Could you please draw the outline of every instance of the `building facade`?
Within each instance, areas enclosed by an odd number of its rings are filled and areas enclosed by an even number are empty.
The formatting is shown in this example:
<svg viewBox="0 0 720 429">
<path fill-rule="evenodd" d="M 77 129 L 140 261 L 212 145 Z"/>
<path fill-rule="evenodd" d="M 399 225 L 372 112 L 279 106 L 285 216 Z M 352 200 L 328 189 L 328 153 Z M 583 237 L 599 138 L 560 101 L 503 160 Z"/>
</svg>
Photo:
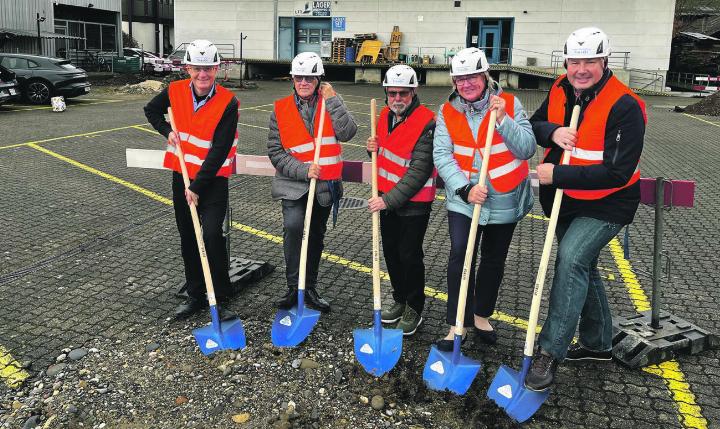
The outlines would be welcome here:
<svg viewBox="0 0 720 429">
<path fill-rule="evenodd" d="M 428 57 L 435 63 L 445 62 L 458 49 L 470 46 L 483 47 L 492 62 L 523 66 L 551 67 L 569 32 L 583 26 L 597 25 L 609 34 L 612 49 L 625 68 L 667 72 L 670 56 L 675 0 L 604 0 L 547 0 L 543 1 L 527 0 L 340 0 L 324 1 L 270 0 L 175 0 L 175 47 L 201 37 L 219 44 L 232 44 L 239 57 L 240 33 L 247 37 L 243 43 L 243 58 L 287 60 L 300 51 L 312 50 L 328 56 L 327 42 L 338 37 L 351 38 L 360 33 L 376 33 L 379 39 L 388 45 L 394 25 L 403 33 L 400 48 L 401 57 L 410 59 Z"/>
<path fill-rule="evenodd" d="M 137 42 L 138 46 L 147 51 L 153 52 L 162 56 L 171 53 L 174 48 L 173 13 L 175 0 L 122 0 L 122 29 Z"/>
</svg>

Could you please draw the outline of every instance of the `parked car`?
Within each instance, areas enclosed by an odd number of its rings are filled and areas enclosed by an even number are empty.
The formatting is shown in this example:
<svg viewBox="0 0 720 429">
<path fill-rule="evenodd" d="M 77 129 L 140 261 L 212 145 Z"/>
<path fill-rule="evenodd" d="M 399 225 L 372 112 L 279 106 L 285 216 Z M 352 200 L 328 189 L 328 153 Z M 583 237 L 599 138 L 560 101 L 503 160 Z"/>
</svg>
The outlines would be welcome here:
<svg viewBox="0 0 720 429">
<path fill-rule="evenodd" d="M 144 62 L 143 67 L 145 72 L 151 73 L 151 72 L 163 74 L 171 73 L 172 69 L 172 61 L 167 59 L 162 58 L 156 54 L 137 48 L 123 48 L 123 55 L 127 57 L 134 57 L 138 58 L 142 57 Z"/>
<path fill-rule="evenodd" d="M 64 59 L 22 54 L 0 53 L 0 65 L 15 72 L 24 98 L 32 104 L 48 104 L 51 97 L 59 95 L 70 98 L 86 94 L 90 91 L 91 85 L 88 81 L 88 74 L 82 69 L 78 68 L 71 64 L 70 60 Z"/>
<path fill-rule="evenodd" d="M 17 82 L 15 73 L 0 65 L 0 105 L 2 104 L 20 97 L 20 88 L 18 82 Z"/>
<path fill-rule="evenodd" d="M 182 70 L 183 64 L 183 60 L 186 53 L 185 49 L 178 48 L 168 55 L 166 59 L 170 61 L 172 65 L 171 72 L 178 72 Z"/>
</svg>

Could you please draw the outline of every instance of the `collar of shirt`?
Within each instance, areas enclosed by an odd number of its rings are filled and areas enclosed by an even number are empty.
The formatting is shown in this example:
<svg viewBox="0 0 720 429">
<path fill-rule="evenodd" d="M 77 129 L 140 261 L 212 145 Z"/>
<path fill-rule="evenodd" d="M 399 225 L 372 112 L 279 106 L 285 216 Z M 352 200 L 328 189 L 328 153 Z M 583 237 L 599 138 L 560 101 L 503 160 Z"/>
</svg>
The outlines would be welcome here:
<svg viewBox="0 0 720 429">
<path fill-rule="evenodd" d="M 195 93 L 191 80 L 190 85 L 193 101 L 194 110 L 195 112 L 201 107 L 206 104 L 209 99 L 214 95 L 215 89 L 215 82 L 209 92 L 205 97 L 199 100 Z"/>
</svg>

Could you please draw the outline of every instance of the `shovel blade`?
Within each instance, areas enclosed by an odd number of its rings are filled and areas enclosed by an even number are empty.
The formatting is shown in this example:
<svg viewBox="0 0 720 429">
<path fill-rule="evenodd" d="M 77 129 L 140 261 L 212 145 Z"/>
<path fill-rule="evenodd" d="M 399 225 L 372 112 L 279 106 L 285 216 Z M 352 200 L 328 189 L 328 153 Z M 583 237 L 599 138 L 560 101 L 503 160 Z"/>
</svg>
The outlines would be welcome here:
<svg viewBox="0 0 720 429">
<path fill-rule="evenodd" d="M 320 317 L 319 311 L 303 307 L 295 306 L 288 310 L 278 310 L 272 326 L 271 337 L 273 345 L 280 347 L 294 347 L 300 344 L 313 330 Z"/>
<path fill-rule="evenodd" d="M 203 327 L 194 329 L 192 332 L 201 351 L 205 356 L 221 350 L 236 350 L 245 348 L 246 344 L 246 338 L 242 322 L 238 318 L 222 321 L 220 321 L 214 317 L 213 323 Z"/>
<path fill-rule="evenodd" d="M 550 392 L 549 388 L 543 391 L 534 391 L 525 387 L 524 383 L 524 379 L 527 372 L 526 366 L 529 366 L 529 359 L 523 362 L 523 371 L 518 372 L 504 365 L 500 367 L 488 390 L 488 397 L 497 403 L 498 406 L 504 409 L 507 414 L 516 421 L 521 423 L 529 419 L 539 408 L 546 400 Z"/>
<path fill-rule="evenodd" d="M 357 329 L 353 331 L 354 341 L 354 348 L 355 356 L 366 372 L 377 377 L 381 376 L 392 369 L 398 362 L 402 352 L 402 347 L 403 331 L 399 329 Z"/>
<path fill-rule="evenodd" d="M 446 389 L 456 394 L 463 395 L 469 388 L 481 367 L 481 363 L 463 355 L 458 350 L 458 356 L 454 361 L 453 356 L 453 352 L 445 352 L 439 351 L 433 344 L 423 372 L 423 378 L 428 387 L 434 390 L 442 391 Z"/>
</svg>

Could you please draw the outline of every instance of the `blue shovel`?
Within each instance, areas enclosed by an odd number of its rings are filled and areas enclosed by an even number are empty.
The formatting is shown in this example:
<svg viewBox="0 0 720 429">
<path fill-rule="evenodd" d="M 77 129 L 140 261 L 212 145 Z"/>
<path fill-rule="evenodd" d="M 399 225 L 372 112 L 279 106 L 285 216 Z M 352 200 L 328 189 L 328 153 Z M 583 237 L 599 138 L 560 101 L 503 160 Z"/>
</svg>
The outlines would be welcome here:
<svg viewBox="0 0 720 429">
<path fill-rule="evenodd" d="M 245 332 L 241 321 L 237 318 L 221 321 L 219 316 L 210 269 L 205 247 L 199 218 L 195 204 L 190 204 L 190 210 L 199 251 L 211 316 L 211 324 L 207 326 L 193 330 L 193 334 L 203 354 L 208 355 L 218 351 L 228 349 L 235 350 L 244 348 L 246 344 Z M 190 183 L 182 149 L 181 140 L 176 146 L 177 155 L 182 172 L 185 188 L 189 187 Z M 179 135 L 174 120 L 172 109 L 168 107 L 168 114 L 174 134 Z"/>
<path fill-rule="evenodd" d="M 434 390 L 448 390 L 462 396 L 469 388 L 481 367 L 479 362 L 462 355 L 461 350 L 462 335 L 464 330 L 464 321 L 465 307 L 474 247 L 476 239 L 479 219 L 481 211 L 481 204 L 475 204 L 469 233 L 462 274 L 456 316 L 455 332 L 452 352 L 442 352 L 433 344 L 424 368 L 423 378 L 428 387 Z M 491 110 L 490 114 L 487 135 L 482 154 L 482 161 L 479 180 L 479 186 L 485 186 L 492 143 L 494 135 L 497 114 L 496 110 Z"/>
<path fill-rule="evenodd" d="M 372 276 L 373 280 L 374 322 L 373 328 L 367 329 L 355 329 L 353 333 L 354 337 L 354 349 L 356 358 L 367 372 L 377 377 L 381 376 L 392 369 L 401 357 L 403 333 L 401 329 L 386 329 L 381 326 L 381 295 L 379 254 L 380 250 L 379 225 L 379 211 L 372 212 L 372 255 L 373 267 Z M 377 170 L 377 151 L 373 151 L 371 155 L 372 159 L 372 197 L 378 197 Z M 376 99 L 371 99 L 371 136 L 375 138 L 376 124 Z"/>
<path fill-rule="evenodd" d="M 549 388 L 542 391 L 535 391 L 525 387 L 524 381 L 529 370 L 532 359 L 538 318 L 547 269 L 551 252 L 563 194 L 563 189 L 557 189 L 555 194 L 542 254 L 534 289 L 526 337 L 522 369 L 518 372 L 504 365 L 500 367 L 487 392 L 488 397 L 497 403 L 511 418 L 521 423 L 530 418 L 546 400 L 550 393 Z M 571 116 L 570 128 L 576 130 L 581 106 L 576 105 Z M 562 160 L 563 165 L 568 164 L 570 151 L 565 151 Z"/>
<path fill-rule="evenodd" d="M 320 317 L 319 311 L 304 307 L 304 300 L 308 244 L 313 204 L 315 199 L 316 179 L 312 177 L 310 181 L 304 223 L 299 266 L 298 287 L 298 304 L 287 310 L 279 310 L 276 315 L 272 326 L 271 335 L 272 343 L 278 347 L 294 347 L 300 344 L 313 330 Z M 325 104 L 323 98 L 319 96 L 320 124 L 315 142 L 314 163 L 319 163 L 325 114 Z"/>
</svg>

